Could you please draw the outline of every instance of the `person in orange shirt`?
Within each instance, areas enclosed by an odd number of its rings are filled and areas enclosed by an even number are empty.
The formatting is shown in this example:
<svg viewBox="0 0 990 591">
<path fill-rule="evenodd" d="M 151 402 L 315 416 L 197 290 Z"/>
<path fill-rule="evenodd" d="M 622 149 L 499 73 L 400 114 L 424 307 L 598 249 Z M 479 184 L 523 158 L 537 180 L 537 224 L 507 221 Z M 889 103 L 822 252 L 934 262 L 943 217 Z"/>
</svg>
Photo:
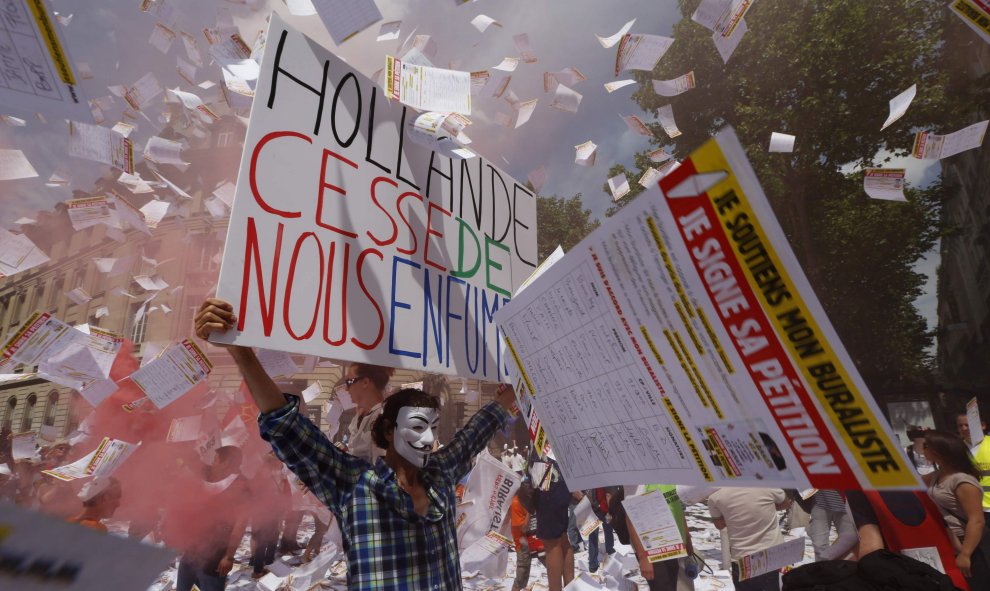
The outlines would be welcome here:
<svg viewBox="0 0 990 591">
<path fill-rule="evenodd" d="M 119 482 L 111 477 L 95 477 L 82 488 L 78 496 L 83 503 L 83 512 L 68 521 L 75 523 L 106 533 L 108 529 L 102 520 L 110 519 L 120 504 L 122 491 Z"/>
</svg>

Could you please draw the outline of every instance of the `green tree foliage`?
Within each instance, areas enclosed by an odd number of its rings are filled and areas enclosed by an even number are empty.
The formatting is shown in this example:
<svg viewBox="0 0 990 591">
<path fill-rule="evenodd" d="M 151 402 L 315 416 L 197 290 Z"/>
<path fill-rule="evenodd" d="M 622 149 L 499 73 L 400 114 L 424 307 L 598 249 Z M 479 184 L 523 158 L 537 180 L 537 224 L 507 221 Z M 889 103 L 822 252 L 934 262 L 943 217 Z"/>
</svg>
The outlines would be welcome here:
<svg viewBox="0 0 990 591">
<path fill-rule="evenodd" d="M 962 118 L 946 95 L 950 75 L 943 51 L 943 28 L 947 14 L 942 0 L 759 0 L 745 17 L 749 29 L 728 64 L 724 65 L 713 44 L 711 32 L 689 19 L 700 0 L 679 0 L 684 19 L 673 27 L 674 44 L 653 72 L 636 72 L 640 85 L 632 99 L 654 116 L 659 108 L 670 103 L 683 135 L 671 141 L 660 130 L 654 144 L 672 144 L 673 153 L 680 160 L 726 124 L 734 127 L 781 224 L 837 331 L 873 390 L 878 393 L 921 384 L 930 377 L 932 336 L 911 302 L 920 294 L 923 278 L 911 268 L 937 239 L 940 185 L 909 193 L 908 204 L 870 200 L 862 190 L 862 176 L 850 170 L 880 165 L 891 156 L 908 154 L 915 129 L 954 130 Z M 919 92 L 906 116 L 882 132 L 880 128 L 888 114 L 888 100 L 916 82 Z M 671 98 L 655 95 L 650 80 L 675 78 L 693 69 L 698 88 Z M 796 135 L 795 151 L 789 154 L 766 152 L 772 131 Z M 628 179 L 637 178 L 650 164 L 644 153 L 637 156 L 638 173 L 626 171 Z"/>
<path fill-rule="evenodd" d="M 555 196 L 537 196 L 538 243 L 538 257 L 541 262 L 559 245 L 568 251 L 589 233 L 599 226 L 599 221 L 591 219 L 591 211 L 583 208 L 580 193 L 569 199 Z"/>
</svg>

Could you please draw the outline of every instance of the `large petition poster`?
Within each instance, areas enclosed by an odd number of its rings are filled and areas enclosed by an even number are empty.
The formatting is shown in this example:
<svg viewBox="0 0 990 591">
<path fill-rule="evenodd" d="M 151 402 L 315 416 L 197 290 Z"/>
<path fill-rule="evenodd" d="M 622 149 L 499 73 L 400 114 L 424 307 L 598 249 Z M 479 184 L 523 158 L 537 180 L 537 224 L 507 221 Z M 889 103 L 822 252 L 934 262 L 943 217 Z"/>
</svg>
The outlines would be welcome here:
<svg viewBox="0 0 990 591">
<path fill-rule="evenodd" d="M 524 391 L 549 439 L 569 486 L 582 489 L 613 484 L 662 483 L 833 489 L 918 487 L 917 478 L 807 282 L 732 130 L 726 130 L 699 148 L 673 172 L 610 219 L 525 289 L 497 316 Z"/>
<path fill-rule="evenodd" d="M 466 159 L 440 154 L 409 140 L 410 128 L 420 113 L 386 97 L 380 88 L 325 49 L 289 27 L 273 14 L 240 168 L 217 294 L 232 303 L 238 318 L 237 330 L 215 340 L 279 350 L 499 381 L 506 378 L 494 314 L 536 268 L 536 197 L 524 186 L 479 156 Z"/>
</svg>

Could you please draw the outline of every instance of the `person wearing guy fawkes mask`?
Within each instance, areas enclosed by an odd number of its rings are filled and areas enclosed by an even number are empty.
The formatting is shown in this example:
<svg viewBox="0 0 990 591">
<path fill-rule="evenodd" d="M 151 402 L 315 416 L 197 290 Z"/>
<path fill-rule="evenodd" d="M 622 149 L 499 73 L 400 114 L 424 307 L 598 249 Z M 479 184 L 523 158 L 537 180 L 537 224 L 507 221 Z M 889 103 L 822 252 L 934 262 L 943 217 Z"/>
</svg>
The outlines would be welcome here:
<svg viewBox="0 0 990 591">
<path fill-rule="evenodd" d="M 456 535 L 456 484 L 471 467 L 471 460 L 506 422 L 515 397 L 509 388 L 504 390 L 497 401 L 484 407 L 444 447 L 433 453 L 439 421 L 439 400 L 417 389 L 403 389 L 386 400 L 371 432 L 376 445 L 386 452 L 374 465 L 332 447 L 295 408 L 294 402 L 261 417 L 261 436 L 271 443 L 277 454 L 338 518 L 348 562 L 348 589 L 461 589 L 461 582 Z"/>
<path fill-rule="evenodd" d="M 236 362 L 259 409 L 260 433 L 280 458 L 339 520 L 348 566 L 347 589 L 384 591 L 412 589 L 453 590 L 462 588 L 456 534 L 456 484 L 471 468 L 473 459 L 505 425 L 515 410 L 515 396 L 511 387 L 499 386 L 495 401 L 481 408 L 445 446 L 431 453 L 439 423 L 439 403 L 436 398 L 416 389 L 403 389 L 386 399 L 372 430 L 375 445 L 385 449 L 385 455 L 372 464 L 338 449 L 299 409 L 299 397 L 281 393 L 250 347 L 228 346 L 228 351 Z M 211 333 L 228 331 L 235 324 L 232 305 L 219 299 L 207 299 L 195 317 L 196 335 L 207 340 Z"/>
</svg>

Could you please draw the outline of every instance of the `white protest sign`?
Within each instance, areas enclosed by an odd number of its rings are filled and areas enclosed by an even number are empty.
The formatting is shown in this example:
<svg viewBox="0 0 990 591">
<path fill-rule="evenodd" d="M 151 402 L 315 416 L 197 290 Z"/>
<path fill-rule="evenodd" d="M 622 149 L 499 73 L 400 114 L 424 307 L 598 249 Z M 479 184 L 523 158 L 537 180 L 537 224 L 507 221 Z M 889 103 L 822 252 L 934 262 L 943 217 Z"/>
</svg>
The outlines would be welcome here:
<svg viewBox="0 0 990 591">
<path fill-rule="evenodd" d="M 486 451 L 482 451 L 477 457 L 477 462 L 469 477 L 462 503 L 458 508 L 456 520 L 458 545 L 463 551 L 491 531 L 507 533 L 509 522 L 508 516 L 512 499 L 521 482 L 521 478 L 501 462 Z"/>
<path fill-rule="evenodd" d="M 661 490 L 655 490 L 645 494 L 625 498 L 622 503 L 648 558 L 650 563 L 686 556 L 687 552 L 679 527 Z"/>
<path fill-rule="evenodd" d="M 0 546 L 3 550 L 5 568 L 0 569 L 0 588 L 21 591 L 86 591 L 94 589 L 113 589 L 117 591 L 145 591 L 173 562 L 176 554 L 172 550 L 99 532 L 92 529 L 0 501 Z"/>
<path fill-rule="evenodd" d="M 8 0 L 3 3 L 3 17 L 0 21 L 0 55 L 3 65 L 2 83 L 0 83 L 0 106 L 24 113 L 42 112 L 53 116 L 88 121 L 93 120 L 88 102 L 78 86 L 79 71 L 70 56 L 61 34 L 61 28 L 52 17 L 52 11 L 45 0 Z"/>
<path fill-rule="evenodd" d="M 813 293 L 732 130 L 725 130 L 702 146 L 665 177 L 592 233 L 496 315 L 511 357 L 540 420 L 570 488 L 584 489 L 621 483 L 656 483 L 831 489 L 918 487 L 917 477 Z"/>
<path fill-rule="evenodd" d="M 980 444 L 984 437 L 977 397 L 974 397 L 966 403 L 966 418 L 970 433 L 970 445 L 975 446 Z"/>
<path fill-rule="evenodd" d="M 744 557 L 736 562 L 739 570 L 739 580 L 741 581 L 779 570 L 780 568 L 800 562 L 803 558 L 806 538 L 800 537 Z"/>
<path fill-rule="evenodd" d="M 499 381 L 505 378 L 493 314 L 536 266 L 536 199 L 529 190 L 484 159 L 459 160 L 441 156 L 411 142 L 405 135 L 417 114 L 395 101 L 389 102 L 372 82 L 273 15 L 234 197 L 217 296 L 231 302 L 239 321 L 234 331 L 213 337 L 215 341 Z"/>
</svg>

